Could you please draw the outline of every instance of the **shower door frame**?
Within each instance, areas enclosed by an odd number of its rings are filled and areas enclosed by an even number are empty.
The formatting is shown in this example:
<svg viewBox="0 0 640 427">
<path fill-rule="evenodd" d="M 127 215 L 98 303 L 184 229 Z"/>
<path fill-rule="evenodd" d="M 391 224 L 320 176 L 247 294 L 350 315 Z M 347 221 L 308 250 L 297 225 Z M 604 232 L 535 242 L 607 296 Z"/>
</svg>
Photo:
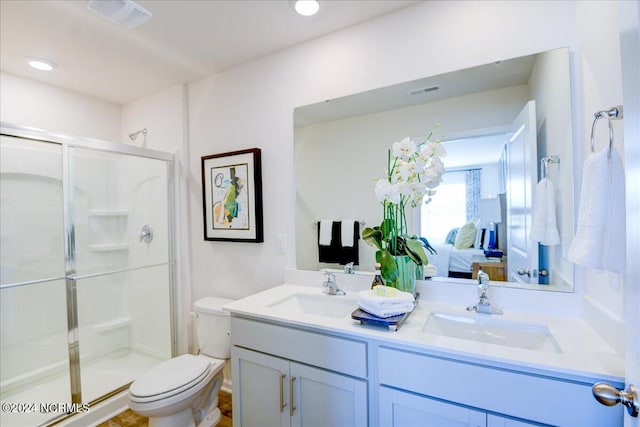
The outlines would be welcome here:
<svg viewBox="0 0 640 427">
<path fill-rule="evenodd" d="M 50 132 L 35 128 L 0 122 L 0 135 L 49 143 L 60 144 L 62 151 L 62 175 L 64 254 L 64 264 L 65 276 L 58 279 L 65 279 L 66 288 L 68 349 L 71 396 L 71 403 L 82 403 L 79 329 L 76 281 L 83 279 L 159 266 L 167 265 L 169 270 L 169 288 L 171 356 L 177 355 L 177 270 L 175 245 L 176 241 L 175 184 L 175 159 L 173 154 L 124 144 L 83 137 Z M 76 270 L 75 243 L 75 221 L 73 208 L 74 194 L 72 178 L 73 166 L 70 160 L 70 151 L 74 148 L 90 149 L 100 152 L 133 156 L 163 161 L 167 162 L 168 217 L 168 261 L 159 264 L 115 270 L 78 276 Z M 91 406 L 119 393 L 127 388 L 129 383 L 88 403 Z M 0 289 L 4 289 L 41 283 L 42 279 L 0 285 Z"/>
</svg>

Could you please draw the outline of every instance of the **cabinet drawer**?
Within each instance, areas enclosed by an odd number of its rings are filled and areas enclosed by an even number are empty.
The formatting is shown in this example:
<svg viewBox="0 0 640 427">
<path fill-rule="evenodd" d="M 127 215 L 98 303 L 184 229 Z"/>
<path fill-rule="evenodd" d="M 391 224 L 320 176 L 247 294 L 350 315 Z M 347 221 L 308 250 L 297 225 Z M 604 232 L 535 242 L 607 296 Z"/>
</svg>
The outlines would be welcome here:
<svg viewBox="0 0 640 427">
<path fill-rule="evenodd" d="M 543 423 L 564 426 L 589 426 L 622 425 L 622 409 L 610 408 L 601 405 L 592 397 L 591 384 L 565 381 L 548 377 L 485 366 L 417 353 L 380 347 L 379 351 L 378 376 L 380 383 L 386 385 L 494 412 Z"/>
<path fill-rule="evenodd" d="M 231 317 L 231 345 L 247 348 L 334 371 L 361 378 L 367 378 L 367 342 L 331 336 L 289 327 L 276 325 L 237 317 Z"/>
</svg>

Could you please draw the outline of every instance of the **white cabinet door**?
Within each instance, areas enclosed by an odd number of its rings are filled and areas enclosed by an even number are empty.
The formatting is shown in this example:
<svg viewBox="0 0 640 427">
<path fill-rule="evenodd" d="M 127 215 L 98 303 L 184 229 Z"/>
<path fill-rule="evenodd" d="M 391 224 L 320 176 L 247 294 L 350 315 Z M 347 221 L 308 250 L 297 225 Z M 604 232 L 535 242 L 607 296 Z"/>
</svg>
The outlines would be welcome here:
<svg viewBox="0 0 640 427">
<path fill-rule="evenodd" d="M 366 427 L 368 412 L 367 382 L 261 353 L 233 346 L 232 352 L 234 379 L 233 427 Z"/>
<path fill-rule="evenodd" d="M 486 427 L 486 412 L 475 410 L 422 396 L 400 391 L 382 386 L 379 390 L 379 397 L 380 425 L 392 427 L 420 426 L 425 427 Z"/>
<path fill-rule="evenodd" d="M 294 410 L 292 420 L 292 427 L 328 427 L 367 426 L 367 382 L 312 367 L 291 362 L 289 382 L 293 380 L 292 386 Z"/>
<path fill-rule="evenodd" d="M 233 427 L 288 427 L 290 423 L 289 408 L 287 407 L 289 399 L 289 392 L 287 380 L 288 376 L 289 362 L 279 358 L 239 348 L 233 346 L 234 372 Z"/>
</svg>

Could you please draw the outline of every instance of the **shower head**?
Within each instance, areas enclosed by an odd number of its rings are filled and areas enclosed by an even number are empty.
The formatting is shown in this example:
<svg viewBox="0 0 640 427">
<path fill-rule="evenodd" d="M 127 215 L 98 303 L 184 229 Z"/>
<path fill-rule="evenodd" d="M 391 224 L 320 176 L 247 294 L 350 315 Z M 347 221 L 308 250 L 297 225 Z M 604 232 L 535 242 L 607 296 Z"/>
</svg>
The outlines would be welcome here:
<svg viewBox="0 0 640 427">
<path fill-rule="evenodd" d="M 135 141 L 137 137 L 141 134 L 146 137 L 147 133 L 147 129 L 145 128 L 130 134 L 129 133 L 129 138 L 133 141 Z"/>
</svg>

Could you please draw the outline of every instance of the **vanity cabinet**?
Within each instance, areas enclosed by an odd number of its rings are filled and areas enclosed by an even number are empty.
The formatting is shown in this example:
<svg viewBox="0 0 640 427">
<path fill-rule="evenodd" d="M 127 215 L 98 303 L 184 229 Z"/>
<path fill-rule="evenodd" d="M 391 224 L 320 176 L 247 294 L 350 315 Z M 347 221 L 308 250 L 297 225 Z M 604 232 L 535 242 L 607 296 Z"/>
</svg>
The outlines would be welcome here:
<svg viewBox="0 0 640 427">
<path fill-rule="evenodd" d="M 366 373 L 366 343 L 349 340 L 306 331 L 242 319 L 232 318 L 232 367 L 234 392 L 233 421 L 235 427 L 256 427 L 363 426 L 368 426 L 368 385 L 366 380 L 352 377 L 353 374 Z M 363 365 L 359 367 L 349 361 L 353 357 Z M 344 360 L 335 364 L 337 356 Z M 311 359 L 317 366 L 307 365 Z"/>
<path fill-rule="evenodd" d="M 251 318 L 232 314 L 231 326 L 233 388 L 233 421 L 235 427 L 350 426 L 498 427 L 557 426 L 597 427 L 622 425 L 623 408 L 609 408 L 599 404 L 592 396 L 591 386 L 604 378 L 578 376 L 570 374 L 556 376 L 553 372 L 470 355 L 439 351 L 395 340 L 397 334 L 389 332 L 388 338 L 337 332 L 320 328 L 309 328 L 275 320 Z"/>
<path fill-rule="evenodd" d="M 608 425 L 617 425 L 622 422 L 621 412 L 600 405 L 592 396 L 591 387 L 596 381 L 565 380 L 536 373 L 520 371 L 506 365 L 490 366 L 478 361 L 465 361 L 382 345 L 378 349 L 378 377 L 381 395 L 386 388 L 392 388 L 418 398 L 412 400 L 403 395 L 394 395 L 396 402 L 429 402 L 436 399 L 440 405 L 430 403 L 435 414 L 444 417 L 451 412 L 453 420 L 462 420 L 460 424 L 433 423 L 420 425 L 435 425 L 505 427 L 529 425 L 587 426 L 598 427 Z M 402 410 L 409 416 L 411 405 Z M 415 417 L 426 416 L 417 412 Z M 382 421 L 380 425 L 393 425 Z M 381 417 L 385 413 L 380 409 Z M 382 396 L 379 400 L 384 403 Z M 428 408 L 427 413 L 433 412 Z"/>
</svg>

